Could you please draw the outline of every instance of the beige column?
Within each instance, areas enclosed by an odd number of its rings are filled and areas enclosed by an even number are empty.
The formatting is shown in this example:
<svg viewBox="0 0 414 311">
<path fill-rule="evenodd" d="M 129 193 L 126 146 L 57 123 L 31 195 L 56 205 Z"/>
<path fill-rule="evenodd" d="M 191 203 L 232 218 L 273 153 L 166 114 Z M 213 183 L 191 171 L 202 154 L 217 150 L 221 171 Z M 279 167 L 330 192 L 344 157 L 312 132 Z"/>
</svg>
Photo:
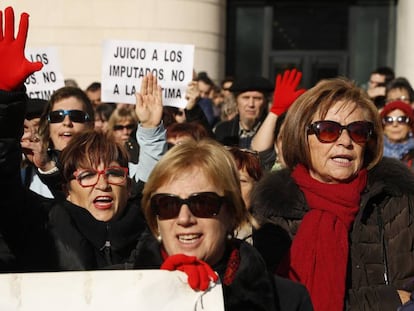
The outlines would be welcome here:
<svg viewBox="0 0 414 311">
<path fill-rule="evenodd" d="M 14 7 L 17 17 L 22 12 L 28 12 L 30 16 L 30 26 L 27 47 L 41 47 L 56 46 L 62 63 L 62 70 L 65 78 L 74 78 L 83 89 L 92 82 L 101 80 L 101 47 L 103 39 L 147 41 L 188 44 L 195 44 L 195 55 L 194 66 L 196 71 L 206 71 L 214 80 L 220 80 L 224 75 L 226 0 L 69 0 L 24 0 L 11 0 L 6 3 Z"/>
<path fill-rule="evenodd" d="M 397 32 L 396 41 L 396 53 L 395 66 L 396 76 L 406 77 L 414 87 L 414 15 L 414 0 L 399 0 L 397 7 L 397 25 L 396 34 Z"/>
</svg>

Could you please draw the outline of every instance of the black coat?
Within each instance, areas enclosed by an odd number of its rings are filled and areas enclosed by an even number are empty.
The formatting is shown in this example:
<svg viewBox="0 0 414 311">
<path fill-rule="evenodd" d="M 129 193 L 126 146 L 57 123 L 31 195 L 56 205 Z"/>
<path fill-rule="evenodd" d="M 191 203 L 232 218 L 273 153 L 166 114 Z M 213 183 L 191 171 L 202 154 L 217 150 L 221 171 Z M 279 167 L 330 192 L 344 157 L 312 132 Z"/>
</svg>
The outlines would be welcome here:
<svg viewBox="0 0 414 311">
<path fill-rule="evenodd" d="M 401 289 L 409 291 L 413 290 L 414 264 L 414 176 L 405 165 L 397 160 L 384 158 L 377 166 L 369 171 L 367 186 L 361 195 L 360 209 L 356 217 L 350 234 L 347 285 L 348 291 L 346 303 L 349 310 L 396 310 L 401 303 L 396 290 Z M 290 247 L 303 217 L 309 209 L 304 196 L 290 175 L 290 171 L 285 169 L 270 174 L 263 178 L 254 190 L 252 196 L 252 211 L 255 216 L 264 226 L 253 234 L 254 245 L 258 248 L 272 272 Z M 385 283 L 384 272 L 387 276 L 389 286 Z"/>
<path fill-rule="evenodd" d="M 44 198 L 27 189 L 22 183 L 20 173 L 21 154 L 20 139 L 23 129 L 23 122 L 26 100 L 25 92 L 0 92 L 0 209 L 1 213 L 0 222 L 0 242 L 5 246 L 0 249 L 9 249 L 16 262 L 13 266 L 13 271 L 92 270 L 113 264 L 125 262 L 134 248 L 142 232 L 146 226 L 137 199 L 129 201 L 123 213 L 115 221 L 103 222 L 97 220 L 85 209 L 60 199 L 52 200 Z M 11 254 L 3 253 L 8 258 L 0 258 L 0 264 L 9 260 Z M 7 270 L 8 266 L 0 267 L 0 271 Z"/>
<path fill-rule="evenodd" d="M 249 311 L 256 310 L 264 310 L 268 311 L 277 310 L 313 310 L 308 293 L 303 285 L 275 276 L 268 272 L 267 268 L 258 252 L 246 242 L 234 239 L 231 244 L 239 250 L 240 259 L 240 264 L 233 281 L 229 286 L 223 285 L 223 290 L 225 310 Z M 159 242 L 153 237 L 151 233 L 146 232 L 142 237 L 131 257 L 130 262 L 124 266 L 127 269 L 159 269 L 163 261 L 161 255 Z M 226 268 L 229 256 L 229 250 L 222 260 L 213 268 L 219 275 L 222 280 Z"/>
</svg>

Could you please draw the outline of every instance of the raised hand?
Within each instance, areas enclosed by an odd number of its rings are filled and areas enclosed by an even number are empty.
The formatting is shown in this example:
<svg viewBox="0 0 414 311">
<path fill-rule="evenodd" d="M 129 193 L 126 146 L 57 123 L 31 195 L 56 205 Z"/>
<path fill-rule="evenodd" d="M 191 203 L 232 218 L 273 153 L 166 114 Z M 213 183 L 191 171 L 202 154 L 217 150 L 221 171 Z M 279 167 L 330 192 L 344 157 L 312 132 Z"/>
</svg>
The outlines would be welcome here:
<svg viewBox="0 0 414 311">
<path fill-rule="evenodd" d="M 135 110 L 142 127 L 149 128 L 157 127 L 160 123 L 162 118 L 163 109 L 162 98 L 162 88 L 158 85 L 157 78 L 150 74 L 142 79 L 141 87 L 140 92 L 136 92 L 136 105 Z"/>
<path fill-rule="evenodd" d="M 160 268 L 160 269 L 172 271 L 178 270 L 186 273 L 188 277 L 188 282 L 191 288 L 195 290 L 199 290 L 204 291 L 208 289 L 211 281 L 215 282 L 219 279 L 217 275 L 207 263 L 203 261 L 198 259 L 194 256 L 189 256 L 182 254 L 177 254 L 168 257 L 164 262 Z"/>
<path fill-rule="evenodd" d="M 38 130 L 37 126 L 33 126 L 28 120 L 24 120 L 24 132 L 20 142 L 23 152 L 28 160 L 34 164 L 38 168 L 45 170 L 51 168 L 46 166 L 50 160 L 47 152 L 47 144 L 40 138 L 38 134 Z"/>
<path fill-rule="evenodd" d="M 278 74 L 276 80 L 274 92 L 272 105 L 270 111 L 271 112 L 278 116 L 285 112 L 293 103 L 298 97 L 306 91 L 305 89 L 296 90 L 300 82 L 303 74 L 295 69 L 290 70 L 286 70 L 282 75 Z"/>
<path fill-rule="evenodd" d="M 4 12 L 4 28 L 3 25 L 3 12 L 0 10 L 0 90 L 11 91 L 19 88 L 30 75 L 34 72 L 40 70 L 43 66 L 41 62 L 31 62 L 26 59 L 24 53 L 28 30 L 28 23 L 29 15 L 26 13 L 22 13 L 21 15 L 18 33 L 16 39 L 14 35 L 14 27 L 15 21 L 13 7 L 7 7 Z"/>
<path fill-rule="evenodd" d="M 187 100 L 187 102 L 186 109 L 189 110 L 193 109 L 194 105 L 198 102 L 197 101 L 200 97 L 200 91 L 198 87 L 198 82 L 196 81 L 192 81 L 188 84 L 188 88 L 187 88 L 185 97 Z"/>
</svg>

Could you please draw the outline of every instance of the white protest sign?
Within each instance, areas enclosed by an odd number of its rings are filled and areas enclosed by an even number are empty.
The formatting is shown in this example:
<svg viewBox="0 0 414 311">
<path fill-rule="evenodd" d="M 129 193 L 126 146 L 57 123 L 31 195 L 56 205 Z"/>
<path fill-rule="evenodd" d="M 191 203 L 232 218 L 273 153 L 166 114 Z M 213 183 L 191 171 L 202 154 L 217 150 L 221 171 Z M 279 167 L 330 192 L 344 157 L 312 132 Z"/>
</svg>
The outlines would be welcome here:
<svg viewBox="0 0 414 311">
<path fill-rule="evenodd" d="M 186 281 L 187 277 L 182 271 L 148 270 L 119 270 L 113 271 L 64 272 L 44 273 L 36 273 L 0 274 L 0 311 L 31 311 L 35 310 L 50 311 L 77 311 L 152 310 L 177 310 L 184 311 L 189 310 L 219 311 L 224 310 L 224 306 L 221 283 L 216 284 L 204 292 L 192 290 Z"/>
<path fill-rule="evenodd" d="M 163 89 L 163 104 L 169 106 L 182 107 L 186 106 L 185 94 L 188 83 L 193 79 L 194 46 L 178 44 L 149 42 L 106 40 L 103 45 L 102 78 L 101 77 L 102 89 L 102 102 L 110 102 L 136 104 L 135 93 L 139 92 L 142 78 L 150 72 L 158 79 L 159 84 Z"/>
<path fill-rule="evenodd" d="M 58 89 L 64 86 L 64 80 L 56 47 L 46 47 L 44 48 L 26 48 L 25 55 L 28 60 L 32 62 L 39 61 L 43 63 L 43 67 L 41 70 L 34 73 L 26 79 L 25 84 L 29 98 L 35 98 L 48 100 L 53 93 Z"/>
</svg>

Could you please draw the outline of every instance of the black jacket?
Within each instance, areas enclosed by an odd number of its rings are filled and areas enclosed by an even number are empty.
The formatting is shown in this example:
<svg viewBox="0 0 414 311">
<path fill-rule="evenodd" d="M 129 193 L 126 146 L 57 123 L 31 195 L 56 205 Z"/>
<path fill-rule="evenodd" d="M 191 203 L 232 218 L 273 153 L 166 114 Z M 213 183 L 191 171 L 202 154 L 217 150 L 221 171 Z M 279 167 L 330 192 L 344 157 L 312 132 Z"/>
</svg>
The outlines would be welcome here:
<svg viewBox="0 0 414 311">
<path fill-rule="evenodd" d="M 414 176 L 405 165 L 397 160 L 384 158 L 377 166 L 369 171 L 367 186 L 361 195 L 360 209 L 357 215 L 350 233 L 347 284 L 348 291 L 346 303 L 349 310 L 396 310 L 401 303 L 396 290 L 401 289 L 409 291 L 413 290 L 414 264 Z M 303 217 L 309 209 L 304 196 L 290 175 L 290 171 L 286 169 L 269 174 L 260 181 L 253 192 L 252 205 L 252 211 L 255 216 L 264 226 L 253 234 L 254 245 L 258 248 L 272 271 L 290 247 Z"/>
<path fill-rule="evenodd" d="M 218 273 L 222 280 L 224 275 L 230 253 L 230 249 L 235 247 L 239 250 L 240 258 L 240 264 L 233 281 L 229 286 L 223 285 L 223 290 L 225 310 L 249 311 L 256 310 L 264 310 L 268 311 L 277 310 L 313 310 L 308 293 L 303 285 L 275 276 L 268 272 L 267 268 L 258 252 L 246 242 L 234 239 L 225 256 L 213 269 Z M 146 232 L 142 237 L 131 257 L 129 263 L 124 266 L 127 269 L 159 269 L 163 261 L 160 250 L 160 245 L 150 232 Z"/>
<path fill-rule="evenodd" d="M 16 261 L 13 270 L 18 272 L 27 271 L 86 270 L 97 269 L 111 264 L 122 263 L 129 257 L 146 225 L 136 198 L 129 201 L 124 213 L 118 217 L 116 221 L 103 222 L 96 220 L 88 211 L 65 200 L 56 199 L 52 200 L 44 198 L 27 189 L 22 183 L 20 173 L 21 150 L 20 145 L 20 138 L 22 134 L 26 100 L 25 92 L 0 92 L 0 210 L 1 214 L 0 221 L 0 241 L 10 250 Z M 0 263 L 5 262 L 7 258 L 0 258 Z M 0 267 L 0 271 L 7 270 L 7 267 Z"/>
</svg>

